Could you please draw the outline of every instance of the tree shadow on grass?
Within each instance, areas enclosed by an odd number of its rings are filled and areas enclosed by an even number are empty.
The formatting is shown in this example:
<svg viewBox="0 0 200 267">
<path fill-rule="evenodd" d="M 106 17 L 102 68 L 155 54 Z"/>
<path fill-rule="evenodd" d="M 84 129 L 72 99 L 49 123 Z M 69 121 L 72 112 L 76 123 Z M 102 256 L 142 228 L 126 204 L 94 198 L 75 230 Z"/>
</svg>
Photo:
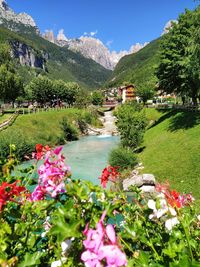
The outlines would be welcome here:
<svg viewBox="0 0 200 267">
<path fill-rule="evenodd" d="M 164 114 L 165 115 L 163 115 L 151 125 L 148 129 L 150 129 L 156 126 L 161 123 L 165 120 L 173 116 L 178 112 L 173 110 L 172 111 L 166 110 L 158 110 Z"/>
<path fill-rule="evenodd" d="M 170 121 L 170 123 L 168 129 L 169 131 L 173 132 L 181 129 L 185 129 L 185 130 L 193 127 L 198 124 L 200 124 L 200 114 L 199 112 L 185 111 L 180 111 L 175 113 L 178 113 L 173 115 Z"/>
</svg>

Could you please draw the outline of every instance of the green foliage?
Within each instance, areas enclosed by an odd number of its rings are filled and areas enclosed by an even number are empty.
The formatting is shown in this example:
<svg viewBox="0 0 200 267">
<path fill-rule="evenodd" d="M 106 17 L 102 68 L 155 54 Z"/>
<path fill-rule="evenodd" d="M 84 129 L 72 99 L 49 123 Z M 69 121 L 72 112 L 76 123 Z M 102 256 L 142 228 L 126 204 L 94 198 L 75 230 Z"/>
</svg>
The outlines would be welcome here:
<svg viewBox="0 0 200 267">
<path fill-rule="evenodd" d="M 155 91 L 155 80 L 152 84 L 152 82 L 148 82 L 141 84 L 137 87 L 137 96 L 139 96 L 143 103 L 144 104 L 146 104 L 147 100 L 152 99 L 153 95 L 154 97 Z"/>
<path fill-rule="evenodd" d="M 75 98 L 75 106 L 79 108 L 87 108 L 91 103 L 91 98 L 88 91 L 87 91 L 83 89 L 82 89 L 78 91 Z"/>
<path fill-rule="evenodd" d="M 93 90 L 100 87 L 108 78 L 111 75 L 112 71 L 106 69 L 94 61 L 86 58 L 79 53 L 76 53 L 70 50 L 66 47 L 60 47 L 50 42 L 39 36 L 36 32 L 34 28 L 30 27 L 25 27 L 22 23 L 20 26 L 15 24 L 15 28 L 19 28 L 19 32 L 17 33 L 11 31 L 0 26 L 0 43 L 7 41 L 10 43 L 18 41 L 27 45 L 33 49 L 35 53 L 42 57 L 42 54 L 48 58 L 46 62 L 46 70 L 45 74 L 52 80 L 58 80 L 60 79 L 66 82 L 78 82 L 82 87 Z M 19 66 L 20 72 L 25 73 L 24 81 L 30 80 L 30 75 L 33 79 L 33 77 L 38 75 L 37 70 L 33 71 L 28 67 L 23 67 L 27 69 L 22 70 Z"/>
<path fill-rule="evenodd" d="M 16 73 L 14 66 L 13 61 L 10 55 L 10 49 L 9 45 L 5 44 L 4 44 L 0 46 L 0 96 L 2 100 L 7 101 L 12 101 L 14 104 L 15 99 L 21 94 L 23 93 L 23 86 L 21 78 Z"/>
<path fill-rule="evenodd" d="M 69 121 L 66 117 L 63 117 L 63 118 L 60 124 L 61 124 L 61 127 L 64 133 L 64 139 L 68 141 L 73 141 L 78 139 L 78 131 L 76 127 L 71 123 Z"/>
<path fill-rule="evenodd" d="M 122 145 L 131 149 L 135 149 L 141 145 L 143 140 L 143 136 L 147 125 L 147 121 L 144 112 L 139 109 L 141 109 L 139 105 L 137 103 L 133 102 L 134 103 L 128 103 L 123 105 L 118 108 L 116 113 L 117 121 L 117 127 L 120 134 L 121 140 Z"/>
<path fill-rule="evenodd" d="M 102 93 L 99 91 L 94 91 L 92 94 L 92 103 L 93 105 L 97 105 L 102 106 L 103 102 L 103 98 L 104 100 Z"/>
<path fill-rule="evenodd" d="M 197 104 L 197 98 L 199 94 L 200 86 L 200 79 L 199 48 L 199 43 L 198 36 L 200 25 L 200 7 L 193 11 L 186 10 L 184 14 L 180 15 L 177 24 L 175 22 L 169 33 L 164 36 L 163 39 L 161 49 L 161 61 L 157 71 L 157 75 L 159 80 L 159 88 L 169 93 L 174 92 L 183 96 L 187 96 L 192 97 L 193 104 Z"/>
<path fill-rule="evenodd" d="M 115 68 L 113 73 L 106 85 L 110 87 L 120 86 L 126 82 L 127 84 L 133 83 L 138 89 L 143 84 L 149 83 L 153 84 L 153 89 L 157 82 L 157 77 L 156 79 L 155 71 L 158 66 L 159 62 L 159 49 L 160 43 L 163 37 L 161 37 L 151 42 L 139 51 L 130 55 L 123 57 L 119 62 Z"/>
<path fill-rule="evenodd" d="M 9 63 L 11 61 L 11 57 L 10 52 L 11 49 L 9 45 L 5 43 L 2 43 L 0 46 L 0 65 Z"/>
<path fill-rule="evenodd" d="M 137 162 L 137 158 L 135 154 L 127 148 L 126 148 L 119 146 L 111 151 L 109 155 L 109 159 L 108 160 L 110 165 L 113 166 L 117 166 L 119 167 L 119 171 L 122 171 L 129 168 L 129 169 L 133 169 L 136 166 Z"/>
<path fill-rule="evenodd" d="M 0 137 L 0 152 L 1 158 L 7 158 L 10 153 L 10 152 L 9 148 L 10 144 L 14 144 L 16 148 L 15 154 L 17 158 L 21 161 L 23 161 L 25 155 L 30 155 L 34 148 L 34 144 L 32 144 L 30 140 L 27 140 L 22 131 L 18 129 L 14 133 L 9 131 L 7 134 L 5 129 L 1 134 Z"/>
<path fill-rule="evenodd" d="M 58 194 L 56 198 L 51 198 L 38 201 L 29 201 L 24 194 L 22 203 L 19 196 L 14 200 L 6 201 L 1 209 L 0 248 L 0 265 L 5 266 L 36 266 L 40 267 L 45 266 L 50 266 L 54 261 L 62 260 L 62 266 L 70 267 L 77 266 L 85 266 L 81 260 L 81 255 L 84 250 L 83 240 L 86 240 L 87 231 L 83 232 L 86 229 L 94 229 L 99 221 L 102 229 L 112 223 L 117 236 L 114 246 L 118 246 L 126 255 L 128 263 L 127 266 L 133 267 L 142 266 L 146 267 L 153 266 L 157 267 L 194 266 L 200 266 L 200 245 L 199 238 L 200 234 L 199 219 L 191 203 L 187 208 L 183 205 L 180 209 L 176 206 L 171 206 L 168 201 L 169 197 L 176 203 L 177 199 L 172 197 L 175 193 L 180 194 L 172 190 L 167 192 L 168 198 L 156 195 L 152 195 L 150 201 L 155 204 L 155 208 L 151 209 L 149 199 L 145 198 L 138 188 L 134 188 L 130 189 L 131 197 L 131 201 L 124 192 L 112 192 L 109 190 L 105 190 L 87 181 L 74 181 L 67 178 L 65 182 L 65 186 L 66 192 Z M 22 176 L 26 177 L 19 185 L 28 185 L 33 182 L 31 170 L 25 170 Z M 90 232 L 92 237 L 87 239 L 90 244 L 96 244 L 100 239 L 100 232 Z M 171 230 L 166 227 L 166 221 L 173 218 L 177 219 L 177 223 L 172 226 Z M 65 249 L 60 245 L 67 241 L 70 245 Z M 106 211 L 106 216 L 104 221 L 100 219 L 104 211 Z M 8 182 L 11 177 L 8 176 L 3 178 Z M 158 213 L 163 212 L 163 215 L 157 217 Z M 16 177 L 20 181 L 22 177 Z M 162 207 L 161 203 L 166 203 Z M 35 165 L 36 170 L 39 167 Z M 96 239 L 93 239 L 95 233 Z"/>
<path fill-rule="evenodd" d="M 31 99 L 43 104 L 50 101 L 55 98 L 55 93 L 53 83 L 51 80 L 46 77 L 40 76 L 39 76 L 35 78 L 26 86 L 26 90 L 27 94 Z"/>
</svg>

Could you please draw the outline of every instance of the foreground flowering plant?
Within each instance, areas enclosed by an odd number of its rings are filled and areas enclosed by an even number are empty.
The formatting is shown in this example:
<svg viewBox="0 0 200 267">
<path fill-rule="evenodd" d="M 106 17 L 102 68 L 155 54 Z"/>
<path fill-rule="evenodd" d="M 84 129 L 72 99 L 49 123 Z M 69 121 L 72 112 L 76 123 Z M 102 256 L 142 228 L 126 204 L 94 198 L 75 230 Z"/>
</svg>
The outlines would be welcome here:
<svg viewBox="0 0 200 267">
<path fill-rule="evenodd" d="M 102 184 L 103 188 L 106 188 L 106 186 L 108 182 L 108 181 L 115 182 L 117 177 L 119 176 L 119 172 L 117 171 L 118 167 L 108 166 L 107 167 L 103 169 L 100 179 L 101 179 L 101 186 Z"/>
<path fill-rule="evenodd" d="M 38 170 L 39 177 L 38 180 L 38 184 L 35 189 L 33 193 L 31 195 L 31 199 L 32 201 L 43 200 L 47 194 L 48 196 L 55 198 L 58 194 L 66 192 L 65 191 L 65 182 L 66 178 L 70 175 L 70 167 L 65 164 L 65 158 L 61 153 L 62 147 L 59 147 L 53 150 L 47 150 L 44 160 L 44 164 L 41 165 Z M 38 155 L 37 158 L 38 160 Z"/>
<path fill-rule="evenodd" d="M 21 201 L 23 196 L 22 193 L 24 193 L 26 190 L 26 188 L 22 186 L 18 186 L 19 181 L 17 181 L 11 184 L 6 182 L 4 182 L 2 183 L 0 187 L 0 212 L 7 203 L 8 202 L 10 201 L 15 202 L 19 202 Z"/>
<path fill-rule="evenodd" d="M 12 177 L 8 171 L 7 176 L 3 177 L 0 183 L 0 266 L 16 267 L 37 266 L 41 267 L 45 266 L 58 267 L 56 266 L 72 267 L 76 266 L 97 267 L 139 266 L 167 267 L 184 266 L 200 266 L 200 216 L 193 208 L 193 197 L 189 194 L 182 195 L 178 192 L 170 189 L 168 185 L 156 185 L 157 194 L 146 199 L 138 188 L 132 188 L 131 197 L 120 191 L 116 192 L 104 189 L 109 181 L 115 182 L 120 175 L 116 167 L 108 166 L 102 171 L 101 182 L 103 188 L 86 181 L 75 180 L 69 179 L 70 169 L 65 162 L 65 158 L 62 154 L 62 146 L 54 149 L 38 144 L 34 156 L 36 163 L 38 178 L 37 183 L 31 172 L 34 168 L 27 169 L 18 177 Z M 26 189 L 33 185 L 35 189 L 31 193 Z M 37 164 L 40 159 L 40 164 Z"/>
<path fill-rule="evenodd" d="M 185 206 L 191 205 L 191 204 L 194 200 L 194 199 L 191 194 L 186 194 L 182 195 L 178 192 L 174 190 L 170 190 L 169 185 L 170 184 L 163 184 L 165 185 L 157 184 L 156 189 L 158 193 L 156 197 L 156 201 L 152 199 L 151 198 L 148 202 L 148 206 L 152 211 L 153 209 L 153 213 L 149 215 L 149 219 L 154 220 L 158 219 L 162 219 L 165 223 L 165 226 L 168 231 L 171 231 L 174 226 L 180 223 L 178 219 L 177 213 L 177 209 L 183 208 Z"/>
<path fill-rule="evenodd" d="M 104 266 L 102 261 L 105 261 L 107 267 L 111 267 L 126 266 L 127 264 L 126 256 L 120 249 L 113 226 L 108 224 L 105 228 L 103 222 L 107 212 L 103 212 L 100 220 L 96 226 L 96 230 L 90 229 L 88 224 L 87 224 L 83 234 L 88 238 L 83 241 L 84 246 L 86 251 L 82 253 L 81 258 L 84 262 L 86 267 Z"/>
</svg>

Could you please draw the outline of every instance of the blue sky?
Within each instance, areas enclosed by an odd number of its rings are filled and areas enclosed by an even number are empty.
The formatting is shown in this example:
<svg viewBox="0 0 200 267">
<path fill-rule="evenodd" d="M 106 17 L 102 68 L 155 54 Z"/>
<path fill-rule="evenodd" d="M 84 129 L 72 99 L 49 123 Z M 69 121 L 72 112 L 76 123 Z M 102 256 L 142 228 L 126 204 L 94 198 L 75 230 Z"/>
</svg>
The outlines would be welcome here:
<svg viewBox="0 0 200 267">
<path fill-rule="evenodd" d="M 83 35 L 84 33 L 97 32 L 95 36 L 101 40 L 104 44 L 109 43 L 110 45 L 110 49 L 118 51 L 123 50 L 128 50 L 130 46 L 136 43 L 141 43 L 148 42 L 160 36 L 165 25 L 169 20 L 177 18 L 180 13 L 184 12 L 185 8 L 194 9 L 198 2 L 191 0 L 107 0 L 24 0 L 7 0 L 7 2 L 12 9 L 16 12 L 25 12 L 29 14 L 33 17 L 41 32 L 43 32 L 47 29 L 52 29 L 56 35 L 60 29 L 64 29 L 65 35 L 69 38 L 77 38 Z"/>
</svg>

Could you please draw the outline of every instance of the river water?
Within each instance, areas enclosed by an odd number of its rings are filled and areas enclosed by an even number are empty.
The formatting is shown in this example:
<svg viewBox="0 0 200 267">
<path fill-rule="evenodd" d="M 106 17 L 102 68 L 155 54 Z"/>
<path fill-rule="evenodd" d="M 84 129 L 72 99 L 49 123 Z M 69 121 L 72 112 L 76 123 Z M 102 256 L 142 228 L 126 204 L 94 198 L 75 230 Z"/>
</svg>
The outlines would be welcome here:
<svg viewBox="0 0 200 267">
<path fill-rule="evenodd" d="M 66 158 L 66 162 L 71 168 L 72 174 L 72 178 L 77 179 L 81 179 L 88 180 L 96 184 L 100 184 L 100 180 L 98 178 L 101 174 L 102 170 L 108 165 L 108 156 L 110 151 L 118 145 L 119 141 L 119 136 L 100 135 L 102 136 L 88 136 L 84 137 L 77 141 L 70 142 L 69 144 L 63 146 L 63 152 Z"/>
<path fill-rule="evenodd" d="M 96 136 L 91 135 L 83 137 L 76 141 L 73 141 L 63 146 L 62 152 L 66 158 L 66 164 L 71 167 L 72 177 L 74 179 L 79 179 L 88 180 L 95 184 L 100 184 L 100 180 L 99 178 L 103 169 L 108 165 L 108 157 L 111 150 L 117 146 L 120 140 L 119 136 L 113 136 L 112 134 L 116 133 L 116 127 L 114 122 L 115 118 L 112 116 L 112 112 L 105 112 L 105 116 L 103 118 L 103 127 L 100 131 L 100 135 Z M 20 166 L 23 168 L 31 163 L 25 163 Z"/>
</svg>

